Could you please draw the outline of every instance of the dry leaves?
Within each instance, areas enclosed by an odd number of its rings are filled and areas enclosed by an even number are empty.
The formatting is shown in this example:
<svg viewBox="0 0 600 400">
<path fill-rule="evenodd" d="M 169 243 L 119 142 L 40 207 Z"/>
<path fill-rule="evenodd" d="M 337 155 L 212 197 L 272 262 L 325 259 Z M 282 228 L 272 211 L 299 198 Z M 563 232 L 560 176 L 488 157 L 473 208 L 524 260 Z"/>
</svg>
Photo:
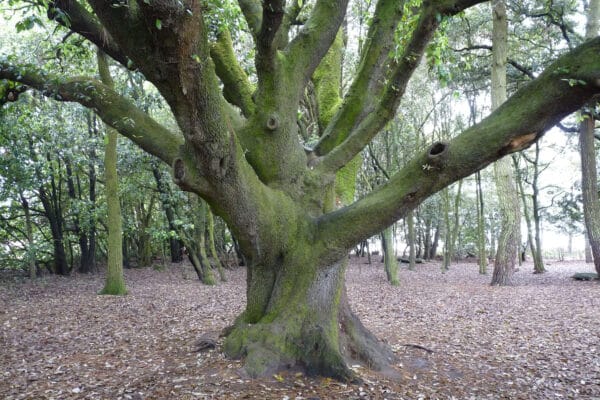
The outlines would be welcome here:
<svg viewBox="0 0 600 400">
<path fill-rule="evenodd" d="M 218 334 L 244 307 L 245 270 L 230 271 L 229 282 L 211 288 L 194 281 L 190 266 L 174 266 L 164 273 L 150 269 L 125 271 L 130 295 L 123 297 L 99 296 L 95 294 L 102 286 L 102 276 L 46 277 L 36 283 L 3 281 L 0 290 L 0 398 L 7 399 L 294 399 L 565 399 L 600 399 L 600 285 L 596 282 L 574 282 L 569 277 L 575 272 L 592 271 L 591 265 L 561 262 L 548 266 L 548 274 L 533 276 L 531 265 L 524 265 L 515 277 L 515 287 L 489 287 L 489 276 L 479 276 L 476 264 L 459 264 L 442 276 L 436 264 L 419 265 L 416 272 L 401 270 L 399 288 L 387 285 L 381 264 L 367 265 L 353 257 L 346 281 L 352 305 L 363 321 L 378 337 L 388 342 L 399 356 L 398 376 L 384 377 L 355 366 L 363 378 L 363 384 L 353 385 L 286 371 L 261 380 L 249 380 L 239 374 L 240 362 L 224 358 L 218 350 Z M 216 339 L 217 349 L 211 347 Z"/>
</svg>

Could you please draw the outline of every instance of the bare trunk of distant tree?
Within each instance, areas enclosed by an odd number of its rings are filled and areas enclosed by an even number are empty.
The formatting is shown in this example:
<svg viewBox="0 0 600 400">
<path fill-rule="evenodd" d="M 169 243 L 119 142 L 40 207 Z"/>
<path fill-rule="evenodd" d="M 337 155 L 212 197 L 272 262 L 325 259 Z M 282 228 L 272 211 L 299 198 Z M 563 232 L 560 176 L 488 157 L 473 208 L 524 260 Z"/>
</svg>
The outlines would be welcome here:
<svg viewBox="0 0 600 400">
<path fill-rule="evenodd" d="M 494 270 L 491 285 L 510 285 L 515 266 L 518 252 L 519 225 L 520 220 L 519 201 L 514 178 L 514 173 L 510 159 L 504 158 L 494 163 L 494 172 L 499 203 L 501 226 L 494 266 Z M 493 43 L 492 60 L 492 110 L 497 109 L 506 99 L 506 78 L 508 22 L 504 0 L 492 0 L 493 10 L 493 28 L 492 39 Z"/>
<path fill-rule="evenodd" d="M 36 257 L 35 244 L 33 236 L 33 224 L 30 211 L 30 207 L 28 201 L 25 197 L 21 191 L 20 196 L 21 204 L 23 208 L 25 216 L 25 224 L 27 240 L 26 258 L 27 262 L 29 275 L 30 279 L 35 279 L 37 275 L 36 262 Z"/>
<path fill-rule="evenodd" d="M 409 263 L 408 270 L 415 270 L 416 260 L 416 237 L 415 232 L 414 211 L 412 210 L 407 213 L 408 236 L 409 256 Z"/>
<path fill-rule="evenodd" d="M 532 222 L 526 193 L 524 191 L 522 179 L 518 165 L 517 157 L 513 155 L 513 163 L 517 176 L 516 182 L 517 182 L 523 208 L 523 214 L 526 222 L 527 230 L 527 242 L 531 252 L 534 263 L 534 271 L 544 271 L 543 262 L 541 258 L 541 254 L 536 245 L 537 241 L 534 239 Z"/>
</svg>

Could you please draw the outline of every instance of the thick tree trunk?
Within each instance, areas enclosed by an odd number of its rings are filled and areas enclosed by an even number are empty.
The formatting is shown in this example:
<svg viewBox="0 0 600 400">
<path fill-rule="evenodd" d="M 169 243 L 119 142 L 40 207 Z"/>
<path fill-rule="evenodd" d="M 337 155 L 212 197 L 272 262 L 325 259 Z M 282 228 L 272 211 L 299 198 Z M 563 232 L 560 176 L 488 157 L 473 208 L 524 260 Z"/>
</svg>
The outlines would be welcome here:
<svg viewBox="0 0 600 400">
<path fill-rule="evenodd" d="M 588 241 L 590 246 L 594 264 L 596 270 L 600 275 L 600 205 L 598 195 L 597 174 L 594 138 L 594 130 L 595 120 L 591 114 L 586 114 L 584 119 L 580 124 L 580 146 L 582 177 L 582 188 L 584 216 Z"/>
<path fill-rule="evenodd" d="M 302 368 L 308 373 L 328 376 L 343 380 L 351 380 L 356 376 L 348 366 L 359 363 L 369 368 L 386 369 L 395 359 L 390 349 L 375 338 L 350 310 L 344 285 L 345 259 L 331 265 L 323 266 L 310 259 L 310 249 L 299 245 L 290 251 L 296 254 L 283 255 L 271 266 L 253 265 L 248 268 L 247 308 L 228 333 L 224 346 L 226 353 L 235 358 L 245 357 L 245 369 L 252 376 L 261 376 L 281 369 Z"/>
</svg>

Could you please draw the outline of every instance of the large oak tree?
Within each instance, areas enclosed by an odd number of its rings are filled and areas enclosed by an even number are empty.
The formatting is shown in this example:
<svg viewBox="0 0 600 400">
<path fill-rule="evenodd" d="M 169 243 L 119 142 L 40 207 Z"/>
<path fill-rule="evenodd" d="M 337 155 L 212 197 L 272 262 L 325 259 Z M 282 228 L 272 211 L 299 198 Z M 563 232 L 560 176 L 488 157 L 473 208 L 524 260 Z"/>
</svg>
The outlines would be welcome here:
<svg viewBox="0 0 600 400">
<path fill-rule="evenodd" d="M 320 95 L 319 142 L 307 150 L 300 139 L 298 113 L 307 89 L 326 94 L 328 79 L 318 79 L 315 71 L 339 68 L 340 57 L 335 57 L 336 39 L 345 16 L 348 0 L 317 0 L 313 2 L 273 0 L 238 0 L 255 45 L 256 84 L 252 84 L 236 58 L 229 34 L 223 30 L 213 42 L 210 38 L 206 2 L 194 0 L 141 0 L 99 1 L 58 0 L 50 4 L 48 15 L 95 44 L 124 67 L 138 69 L 160 92 L 178 123 L 179 132 L 167 129 L 114 90 L 91 77 L 70 77 L 1 59 L 0 79 L 19 83 L 61 101 L 74 101 L 92 109 L 107 123 L 151 154 L 172 165 L 174 179 L 181 188 L 198 194 L 229 224 L 248 262 L 247 306 L 228 332 L 224 347 L 229 356 L 244 357 L 246 369 L 252 376 L 290 365 L 301 365 L 311 372 L 342 378 L 354 376 L 348 363 L 361 362 L 372 368 L 383 368 L 393 362 L 393 354 L 370 333 L 350 310 L 344 286 L 345 257 L 349 249 L 400 218 L 433 193 L 508 154 L 529 146 L 561 119 L 579 108 L 600 91 L 600 39 L 591 40 L 562 57 L 485 119 L 448 142 L 436 142 L 365 197 L 345 207 L 335 208 L 334 182 L 339 170 L 352 161 L 394 116 L 410 79 L 440 22 L 483 0 L 377 1 L 358 67 L 343 99 Z M 294 28 L 302 8 L 311 7 L 300 28 Z"/>
</svg>

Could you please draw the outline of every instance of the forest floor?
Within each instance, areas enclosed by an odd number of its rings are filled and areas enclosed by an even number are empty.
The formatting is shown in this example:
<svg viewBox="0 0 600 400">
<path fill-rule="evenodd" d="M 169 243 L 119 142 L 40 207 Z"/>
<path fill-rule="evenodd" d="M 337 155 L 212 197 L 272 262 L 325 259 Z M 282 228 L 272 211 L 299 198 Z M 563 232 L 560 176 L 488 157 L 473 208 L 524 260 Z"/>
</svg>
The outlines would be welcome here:
<svg viewBox="0 0 600 400">
<path fill-rule="evenodd" d="M 416 271 L 401 270 L 399 287 L 387 285 L 381 263 L 366 265 L 364 259 L 352 258 L 347 277 L 348 292 L 353 307 L 367 327 L 392 346 L 398 356 L 398 377 L 389 378 L 356 367 L 363 380 L 362 384 L 349 384 L 292 373 L 283 373 L 262 379 L 250 380 L 239 373 L 240 362 L 224 358 L 218 349 L 197 352 L 197 344 L 201 338 L 215 338 L 245 306 L 245 269 L 228 271 L 229 281 L 212 288 L 199 284 L 189 266 L 175 265 L 161 272 L 150 268 L 125 271 L 129 294 L 124 297 L 100 296 L 95 294 L 102 286 L 103 275 L 42 278 L 33 284 L 25 279 L 0 281 L 0 398 L 8 399 L 432 399 L 600 399 L 600 283 L 570 280 L 574 272 L 592 272 L 593 266 L 575 262 L 551 263 L 546 274 L 534 275 L 530 264 L 524 264 L 516 274 L 514 287 L 489 287 L 490 276 L 479 275 L 476 264 L 460 263 L 442 275 L 436 263 L 418 265 Z"/>
</svg>

